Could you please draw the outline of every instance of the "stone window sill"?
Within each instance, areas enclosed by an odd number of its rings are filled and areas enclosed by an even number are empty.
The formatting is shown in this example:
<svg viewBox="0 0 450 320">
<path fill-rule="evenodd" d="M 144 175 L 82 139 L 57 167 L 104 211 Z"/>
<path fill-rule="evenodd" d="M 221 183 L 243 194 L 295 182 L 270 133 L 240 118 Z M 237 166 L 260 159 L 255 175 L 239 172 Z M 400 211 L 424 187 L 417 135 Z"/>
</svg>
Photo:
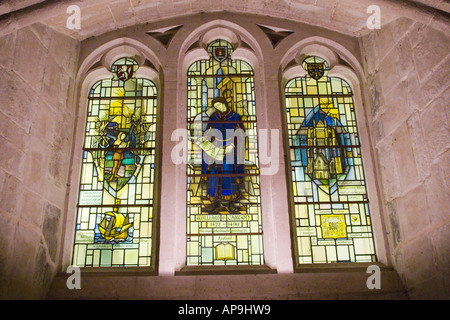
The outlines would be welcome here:
<svg viewBox="0 0 450 320">
<path fill-rule="evenodd" d="M 385 271 L 389 270 L 393 270 L 393 268 L 378 262 L 370 262 L 366 263 L 335 263 L 313 264 L 308 264 L 300 265 L 295 268 L 294 273 L 309 273 L 332 272 L 345 272 L 366 271 L 369 266 L 374 265 L 378 266 L 381 270 Z"/>
<path fill-rule="evenodd" d="M 80 270 L 83 276 L 109 276 L 113 275 L 130 276 L 158 276 L 158 271 L 150 267 L 81 267 Z"/>
<path fill-rule="evenodd" d="M 198 275 L 227 275 L 250 274 L 276 274 L 277 270 L 269 267 L 265 265 L 251 265 L 239 266 L 233 265 L 235 266 L 185 266 L 180 270 L 175 272 L 175 276 Z"/>
</svg>

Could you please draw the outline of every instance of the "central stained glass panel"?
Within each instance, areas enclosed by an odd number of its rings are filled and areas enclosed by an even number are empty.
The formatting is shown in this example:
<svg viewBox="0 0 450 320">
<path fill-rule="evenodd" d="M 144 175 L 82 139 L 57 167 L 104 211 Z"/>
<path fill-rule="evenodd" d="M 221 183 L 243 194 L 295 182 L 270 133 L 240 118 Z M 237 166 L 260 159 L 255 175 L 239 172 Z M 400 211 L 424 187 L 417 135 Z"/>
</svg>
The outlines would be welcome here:
<svg viewBox="0 0 450 320">
<path fill-rule="evenodd" d="M 157 89 L 154 83 L 148 79 L 136 78 L 135 74 L 139 67 L 136 61 L 130 58 L 121 58 L 113 64 L 111 77 L 99 81 L 92 86 L 89 93 L 82 159 L 72 264 L 79 267 L 144 267 L 155 270 L 156 260 L 156 252 L 154 244 L 156 230 L 154 206 L 155 202 L 155 174 L 157 103 Z"/>
<path fill-rule="evenodd" d="M 259 265 L 264 263 L 263 252 L 259 170 L 254 85 L 254 75 L 252 67 L 244 61 L 230 59 L 234 48 L 226 40 L 214 40 L 207 48 L 210 55 L 210 59 L 197 61 L 189 67 L 187 75 L 187 121 L 190 134 L 187 173 L 187 266 L 236 265 Z"/>
</svg>

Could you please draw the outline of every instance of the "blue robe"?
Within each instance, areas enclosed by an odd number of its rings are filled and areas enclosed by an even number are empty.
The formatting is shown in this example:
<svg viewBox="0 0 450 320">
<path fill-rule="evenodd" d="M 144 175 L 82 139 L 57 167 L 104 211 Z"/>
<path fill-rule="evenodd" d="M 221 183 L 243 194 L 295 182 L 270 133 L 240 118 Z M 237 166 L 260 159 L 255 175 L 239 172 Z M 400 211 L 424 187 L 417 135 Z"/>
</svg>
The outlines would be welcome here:
<svg viewBox="0 0 450 320">
<path fill-rule="evenodd" d="M 202 172 L 205 174 L 217 174 L 217 176 L 207 176 L 206 179 L 208 188 L 207 189 L 208 198 L 212 201 L 231 201 L 236 199 L 240 196 L 239 185 L 243 180 L 243 176 L 238 175 L 244 173 L 245 142 L 245 138 L 240 141 L 234 136 L 227 138 L 227 130 L 232 130 L 243 129 L 242 123 L 235 122 L 240 120 L 240 116 L 229 109 L 222 113 L 218 111 L 211 116 L 209 121 L 227 121 L 223 123 L 208 123 L 204 136 L 208 136 L 208 130 L 213 129 L 219 130 L 224 140 L 212 138 L 212 144 L 218 147 L 224 148 L 234 142 L 235 148 L 231 151 L 233 154 L 232 161 L 230 156 L 226 155 L 222 161 L 214 160 L 208 155 L 204 153 L 202 164 Z M 235 176 L 225 177 L 220 174 L 238 174 Z M 204 159 L 210 159 L 207 161 Z"/>
</svg>

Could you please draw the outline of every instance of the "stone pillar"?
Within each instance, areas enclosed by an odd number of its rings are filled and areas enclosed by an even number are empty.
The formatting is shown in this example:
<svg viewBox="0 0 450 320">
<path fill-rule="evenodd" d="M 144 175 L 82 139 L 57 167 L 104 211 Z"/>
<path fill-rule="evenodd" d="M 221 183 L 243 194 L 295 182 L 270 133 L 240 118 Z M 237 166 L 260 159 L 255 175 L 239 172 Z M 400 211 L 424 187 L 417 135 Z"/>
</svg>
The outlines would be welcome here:
<svg viewBox="0 0 450 320">
<path fill-rule="evenodd" d="M 74 110 L 69 98 L 73 89 L 78 50 L 78 42 L 39 24 L 15 30 L 0 39 L 0 143 L 1 147 L 0 158 L 0 239 L 0 297 L 33 299 L 44 297 L 56 272 L 56 264 L 59 254 L 59 248 L 72 143 Z"/>
</svg>

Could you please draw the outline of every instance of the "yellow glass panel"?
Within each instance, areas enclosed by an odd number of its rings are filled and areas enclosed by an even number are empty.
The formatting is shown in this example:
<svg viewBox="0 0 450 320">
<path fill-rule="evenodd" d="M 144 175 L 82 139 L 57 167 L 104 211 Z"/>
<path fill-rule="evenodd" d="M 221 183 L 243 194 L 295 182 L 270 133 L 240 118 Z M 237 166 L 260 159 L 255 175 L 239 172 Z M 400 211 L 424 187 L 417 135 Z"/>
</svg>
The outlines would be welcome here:
<svg viewBox="0 0 450 320">
<path fill-rule="evenodd" d="M 325 238 L 343 238 L 347 237 L 347 228 L 344 215 L 321 215 L 321 224 L 323 236 Z"/>
</svg>

